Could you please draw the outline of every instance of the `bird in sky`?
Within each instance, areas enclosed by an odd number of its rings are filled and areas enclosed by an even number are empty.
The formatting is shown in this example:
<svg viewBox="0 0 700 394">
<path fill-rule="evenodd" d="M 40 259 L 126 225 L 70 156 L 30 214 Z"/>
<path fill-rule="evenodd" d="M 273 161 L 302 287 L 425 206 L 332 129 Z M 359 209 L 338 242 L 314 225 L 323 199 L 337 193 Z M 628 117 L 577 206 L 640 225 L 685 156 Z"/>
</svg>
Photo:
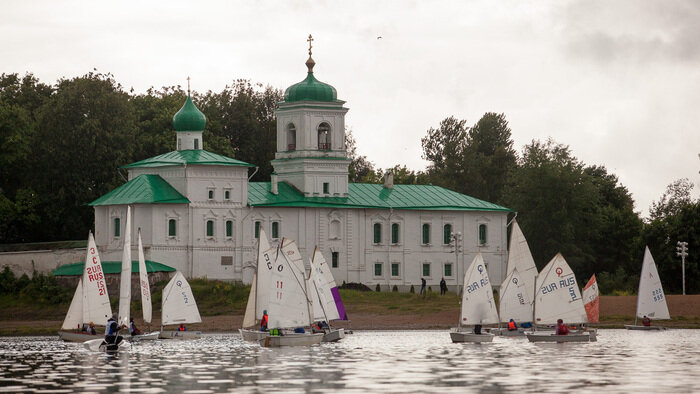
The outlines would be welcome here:
<svg viewBox="0 0 700 394">
<path fill-rule="evenodd" d="M 377 38 L 378 40 L 384 38 L 382 36 L 378 36 Z"/>
</svg>

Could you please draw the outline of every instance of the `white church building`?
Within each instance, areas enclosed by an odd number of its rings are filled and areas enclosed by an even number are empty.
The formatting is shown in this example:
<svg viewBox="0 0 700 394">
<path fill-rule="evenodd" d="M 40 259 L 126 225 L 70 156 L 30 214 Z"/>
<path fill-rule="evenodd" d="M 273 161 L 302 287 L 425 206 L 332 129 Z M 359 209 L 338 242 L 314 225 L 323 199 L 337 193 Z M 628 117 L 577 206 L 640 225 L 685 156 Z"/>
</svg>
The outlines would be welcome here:
<svg viewBox="0 0 700 394">
<path fill-rule="evenodd" d="M 248 182 L 255 165 L 206 151 L 202 136 L 207 119 L 195 106 L 189 94 L 184 105 L 172 118 L 177 137 L 177 150 L 123 166 L 128 172 L 128 182 L 91 203 L 95 210 L 95 238 L 103 260 L 121 260 L 127 205 L 132 206 L 132 245 L 136 245 L 136 229 L 141 228 L 146 259 L 168 265 L 191 277 L 251 282 L 256 264 L 256 240 L 263 228 L 273 245 L 285 237 L 295 239 L 303 255 L 309 258 L 317 245 L 331 266 L 336 282 L 361 283 L 374 289 L 378 283 L 384 292 L 396 286 L 403 292 L 415 285 L 417 290 L 423 276 L 435 291 L 443 276 L 451 289 L 456 290 L 462 283 L 464 272 L 478 252 L 482 253 L 493 285 L 498 286 L 505 277 L 507 258 L 507 208 L 433 185 L 394 185 L 389 174 L 383 184 L 361 184 L 348 182 L 348 160 L 345 143 L 345 101 L 338 100 L 335 88 L 316 79 L 313 72 L 314 62 L 309 55 L 307 76 L 303 81 L 289 87 L 276 109 L 277 145 L 270 182 Z"/>
</svg>

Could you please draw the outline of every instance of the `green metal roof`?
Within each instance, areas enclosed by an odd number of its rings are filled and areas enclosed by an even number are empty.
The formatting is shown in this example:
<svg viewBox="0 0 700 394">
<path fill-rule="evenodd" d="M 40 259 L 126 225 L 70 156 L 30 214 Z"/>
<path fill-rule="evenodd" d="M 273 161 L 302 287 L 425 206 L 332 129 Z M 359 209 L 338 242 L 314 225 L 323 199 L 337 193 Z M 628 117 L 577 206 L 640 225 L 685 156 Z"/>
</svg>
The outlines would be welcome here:
<svg viewBox="0 0 700 394">
<path fill-rule="evenodd" d="M 217 165 L 254 167 L 254 165 L 238 160 L 214 153 L 203 150 L 178 150 L 156 156 L 120 167 L 121 168 L 152 167 L 174 166 L 187 165 Z"/>
<path fill-rule="evenodd" d="M 496 211 L 511 212 L 510 209 L 437 186 L 427 185 L 395 185 L 392 189 L 384 188 L 382 184 L 371 184 L 349 183 L 349 197 L 304 197 L 302 193 L 285 182 L 278 182 L 278 195 L 270 193 L 270 182 L 250 182 L 248 195 L 249 203 L 253 206 L 307 207 L 365 208 L 389 209 L 436 210 Z"/>
<path fill-rule="evenodd" d="M 65 264 L 53 270 L 53 276 L 71 276 L 82 275 L 84 270 L 84 262 L 75 262 L 77 263 Z M 153 261 L 147 260 L 145 262 L 147 272 L 170 272 L 175 271 L 175 269 L 167 265 Z M 102 261 L 101 263 L 103 272 L 106 274 L 115 274 L 121 272 L 121 261 Z M 139 266 L 138 261 L 132 261 L 132 273 L 139 273 Z"/>
<path fill-rule="evenodd" d="M 180 132 L 193 131 L 204 131 L 206 124 L 206 117 L 194 104 L 189 94 L 184 104 L 178 112 L 173 117 L 173 125 L 176 131 Z"/>
<path fill-rule="evenodd" d="M 168 203 L 173 204 L 186 204 L 191 202 L 176 190 L 159 175 L 153 175 L 143 174 L 126 183 L 88 204 L 90 206 L 113 205 L 138 204 Z"/>
<path fill-rule="evenodd" d="M 337 93 L 335 87 L 317 80 L 310 70 L 304 80 L 287 88 L 284 95 L 284 101 L 287 102 L 307 101 L 330 102 L 337 102 Z"/>
</svg>

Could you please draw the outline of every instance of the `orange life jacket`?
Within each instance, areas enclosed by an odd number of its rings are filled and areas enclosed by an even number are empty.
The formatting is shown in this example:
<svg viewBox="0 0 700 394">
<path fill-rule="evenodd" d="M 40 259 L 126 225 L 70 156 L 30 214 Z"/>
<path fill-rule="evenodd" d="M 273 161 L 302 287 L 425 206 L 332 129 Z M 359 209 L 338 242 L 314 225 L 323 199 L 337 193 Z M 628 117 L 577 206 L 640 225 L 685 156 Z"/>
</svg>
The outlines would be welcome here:
<svg viewBox="0 0 700 394">
<path fill-rule="evenodd" d="M 267 328 L 268 326 L 268 315 L 263 315 L 261 321 L 261 327 Z"/>
</svg>

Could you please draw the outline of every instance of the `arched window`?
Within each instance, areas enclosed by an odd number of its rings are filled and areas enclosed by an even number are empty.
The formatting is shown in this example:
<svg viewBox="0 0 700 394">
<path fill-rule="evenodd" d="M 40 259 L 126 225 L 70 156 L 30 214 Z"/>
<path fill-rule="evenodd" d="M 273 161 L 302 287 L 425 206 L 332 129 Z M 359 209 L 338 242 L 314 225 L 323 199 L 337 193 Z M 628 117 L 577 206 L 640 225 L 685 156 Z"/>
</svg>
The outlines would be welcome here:
<svg viewBox="0 0 700 394">
<path fill-rule="evenodd" d="M 381 243 L 381 237 L 382 239 L 381 232 L 381 227 L 382 227 L 380 223 L 374 223 L 374 225 L 373 230 L 374 228 L 373 235 L 374 235 L 373 240 L 375 244 L 377 244 Z"/>
<path fill-rule="evenodd" d="M 296 128 L 294 124 L 290 122 L 287 126 L 287 145 L 288 143 L 287 150 L 290 151 L 295 151 L 296 149 Z"/>
<path fill-rule="evenodd" d="M 195 138 L 194 141 L 194 149 L 197 150 L 199 149 L 199 142 L 198 138 Z"/>
<path fill-rule="evenodd" d="M 173 237 L 175 237 L 177 232 L 177 224 L 176 219 L 169 219 L 168 222 L 168 236 Z"/>
<path fill-rule="evenodd" d="M 331 130 L 330 125 L 326 122 L 322 122 L 318 127 L 318 150 L 331 150 Z"/>
<path fill-rule="evenodd" d="M 452 229 L 452 225 L 450 224 L 445 224 L 443 230 L 443 237 L 444 235 L 443 244 L 448 246 L 451 242 Z"/>
<path fill-rule="evenodd" d="M 120 237 L 120 218 L 114 218 L 114 237 Z"/>
<path fill-rule="evenodd" d="M 340 226 L 341 224 L 339 220 L 335 219 L 330 222 L 330 239 L 339 239 L 340 237 Z"/>
<path fill-rule="evenodd" d="M 259 221 L 255 221 L 254 228 L 254 235 L 255 239 L 258 239 L 260 235 L 261 222 Z"/>
<path fill-rule="evenodd" d="M 225 222 L 226 237 L 232 237 L 233 226 L 233 222 L 230 220 L 229 220 Z"/>
<path fill-rule="evenodd" d="M 479 245 L 485 245 L 487 242 L 487 228 L 486 224 L 479 224 L 478 231 Z"/>
<path fill-rule="evenodd" d="M 209 237 L 213 237 L 214 235 L 214 221 L 212 220 L 207 220 L 206 225 L 206 236 Z"/>
<path fill-rule="evenodd" d="M 398 244 L 399 240 L 399 224 L 397 223 L 393 223 L 391 229 L 391 243 L 394 244 Z"/>
<path fill-rule="evenodd" d="M 426 223 L 425 222 L 422 226 L 422 244 L 426 245 L 430 244 L 430 224 Z"/>
<path fill-rule="evenodd" d="M 279 237 L 279 222 L 272 222 L 271 228 L 272 232 L 272 238 L 274 239 L 278 239 Z"/>
</svg>

